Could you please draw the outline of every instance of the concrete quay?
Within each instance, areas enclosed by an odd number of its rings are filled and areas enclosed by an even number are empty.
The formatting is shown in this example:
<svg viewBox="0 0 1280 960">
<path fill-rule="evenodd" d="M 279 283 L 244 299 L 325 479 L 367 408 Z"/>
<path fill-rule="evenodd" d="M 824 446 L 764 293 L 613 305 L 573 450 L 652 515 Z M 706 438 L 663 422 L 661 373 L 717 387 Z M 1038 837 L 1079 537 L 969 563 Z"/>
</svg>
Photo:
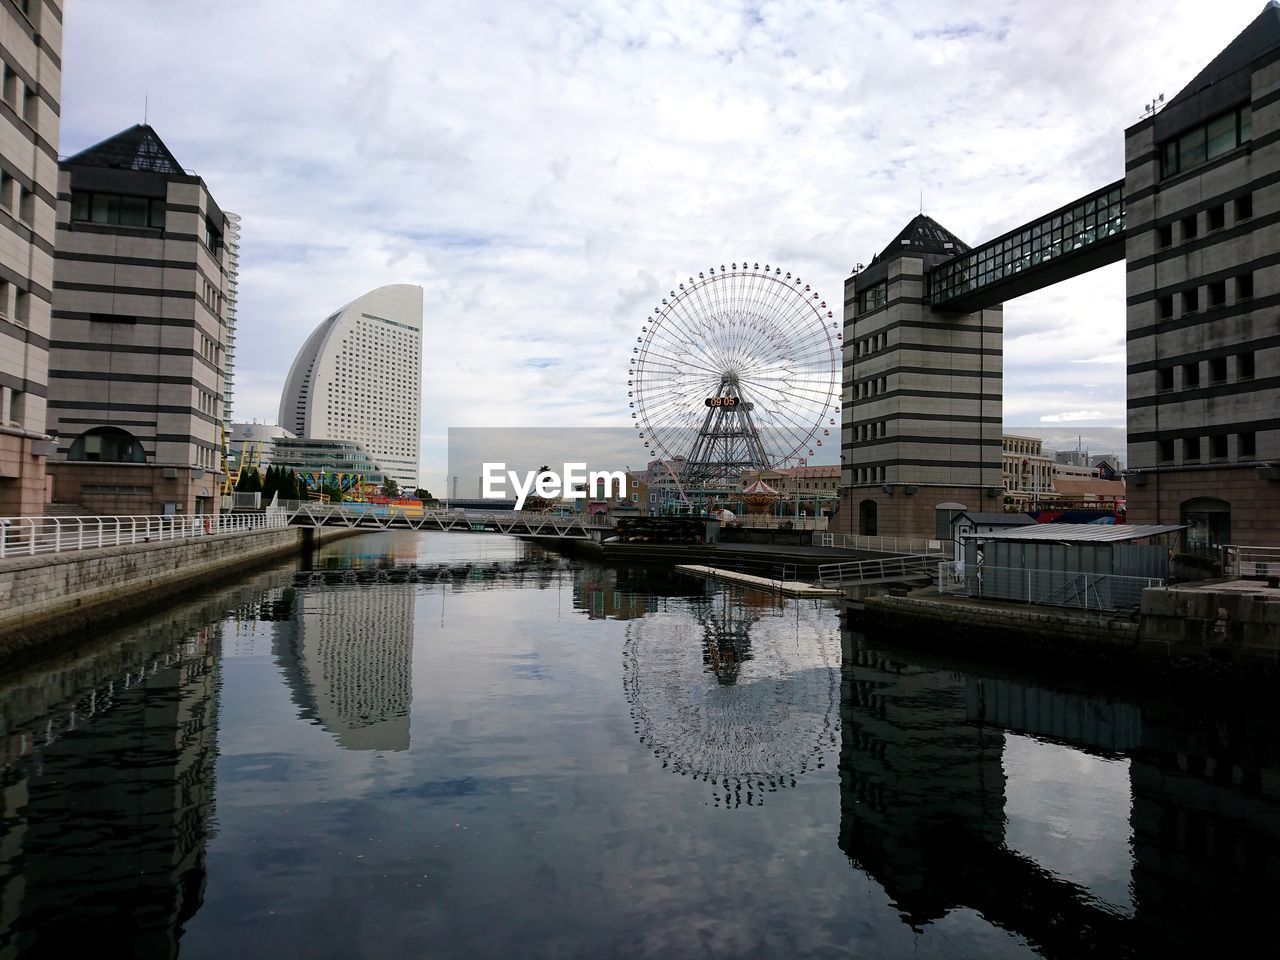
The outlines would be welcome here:
<svg viewBox="0 0 1280 960">
<path fill-rule="evenodd" d="M 0 663 L 29 649 L 89 633 L 95 634 L 185 593 L 242 577 L 246 571 L 283 556 L 300 553 L 330 541 L 354 535 L 357 531 L 287 527 L 163 541 L 0 559 Z"/>
<path fill-rule="evenodd" d="M 938 594 L 934 586 L 903 596 L 883 594 L 864 599 L 861 616 L 867 632 L 893 638 L 904 645 L 975 655 L 995 655 L 1013 662 L 1051 662 L 1077 672 L 1105 668 L 1120 672 L 1151 673 L 1182 672 L 1272 684 L 1280 681 L 1280 591 L 1253 580 L 1222 580 L 1144 590 L 1140 609 L 1129 613 L 1104 613 Z"/>
</svg>

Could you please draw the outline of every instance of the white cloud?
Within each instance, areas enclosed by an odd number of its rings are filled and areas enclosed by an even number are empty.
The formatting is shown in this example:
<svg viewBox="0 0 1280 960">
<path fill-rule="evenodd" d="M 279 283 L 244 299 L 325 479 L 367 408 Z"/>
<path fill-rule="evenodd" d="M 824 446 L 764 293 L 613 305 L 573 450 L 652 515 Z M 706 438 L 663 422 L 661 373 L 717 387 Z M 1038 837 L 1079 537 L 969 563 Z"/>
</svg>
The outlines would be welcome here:
<svg viewBox="0 0 1280 960">
<path fill-rule="evenodd" d="M 273 420 L 288 363 L 311 328 L 338 306 L 380 283 L 417 282 L 426 290 L 424 435 L 439 437 L 446 426 L 560 423 L 566 414 L 546 401 L 556 391 L 572 391 L 581 422 L 626 424 L 627 349 L 656 295 L 693 271 L 741 257 L 782 263 L 836 304 L 852 264 L 883 248 L 924 199 L 926 211 L 971 243 L 1022 223 L 1123 175 L 1123 131 L 1156 91 L 1170 96 L 1257 14 L 1258 0 L 1117 7 L 1105 1 L 1033 6 L 996 0 L 956 8 L 917 0 L 897 4 L 674 2 L 508 2 L 501 4 L 225 0 L 221 3 L 115 0 L 70 4 L 65 19 L 61 152 L 69 154 L 140 120 L 145 95 L 152 123 L 182 163 L 202 174 L 219 204 L 244 216 L 236 416 Z M 1124 270 L 1114 267 L 1007 305 L 1006 419 L 1036 420 L 1078 407 L 1123 419 L 1123 369 L 1100 369 L 1087 390 L 1072 382 L 1074 365 L 1123 352 Z M 556 361 L 542 369 L 522 363 L 532 356 Z"/>
</svg>

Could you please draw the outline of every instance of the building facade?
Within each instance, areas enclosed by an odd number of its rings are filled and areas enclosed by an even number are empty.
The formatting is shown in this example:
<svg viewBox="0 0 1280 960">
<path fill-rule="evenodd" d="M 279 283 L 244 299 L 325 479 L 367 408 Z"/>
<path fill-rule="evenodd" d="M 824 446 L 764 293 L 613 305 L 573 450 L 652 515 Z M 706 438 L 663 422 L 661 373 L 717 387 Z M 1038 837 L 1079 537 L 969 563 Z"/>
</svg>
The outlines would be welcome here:
<svg viewBox="0 0 1280 960">
<path fill-rule="evenodd" d="M 229 434 L 232 424 L 234 371 L 235 367 L 240 234 L 241 230 L 241 217 L 237 214 L 226 211 L 224 239 L 225 252 L 226 286 L 223 311 L 226 329 L 226 344 L 224 354 L 223 399 L 223 427 Z"/>
<path fill-rule="evenodd" d="M 287 437 L 281 436 L 274 439 L 272 445 L 272 464 L 293 471 L 309 487 L 317 493 L 323 485 L 335 485 L 344 491 L 356 491 L 371 485 L 379 486 L 386 480 L 386 474 L 363 446 L 356 441 Z"/>
<path fill-rule="evenodd" d="M 1280 543 L 1280 329 L 1280 232 L 1275 223 L 1280 214 L 1280 7 L 1271 2 L 1247 28 L 1159 112 L 1126 130 L 1126 203 L 1128 434 L 1128 517 L 1134 523 L 1187 523 L 1189 546 Z"/>
<path fill-rule="evenodd" d="M 1039 438 L 1004 434 L 1002 438 L 1002 468 L 1004 493 L 1024 500 L 1053 493 L 1054 461 L 1043 452 L 1043 440 Z"/>
<path fill-rule="evenodd" d="M 58 169 L 62 11 L 61 0 L 29 0 L 0 5 L 0 57 L 3 80 L 0 114 L 0 516 L 41 514 L 46 494 L 46 459 L 53 447 L 45 431 Z"/>
<path fill-rule="evenodd" d="M 999 305 L 969 313 L 941 312 L 930 306 L 925 287 L 927 269 L 969 249 L 965 243 L 923 213 L 913 219 L 871 264 L 847 279 L 845 287 L 842 429 L 842 496 L 836 528 L 845 533 L 948 539 L 951 519 L 959 510 L 998 509 L 1002 491 L 1001 458 L 1003 311 Z"/>
<path fill-rule="evenodd" d="M 274 463 L 276 441 L 294 439 L 293 434 L 278 425 L 254 423 L 232 423 L 227 433 L 227 444 L 228 462 L 234 465 L 243 459 L 254 464 L 263 471 Z"/>
<path fill-rule="evenodd" d="M 282 396 L 278 423 L 301 438 L 355 441 L 361 445 L 387 476 L 395 479 L 401 488 L 411 491 L 419 485 L 421 364 L 423 294 L 421 286 L 397 284 L 376 288 L 333 313 L 308 337 L 290 369 Z"/>
<path fill-rule="evenodd" d="M 201 178 L 186 171 L 150 126 L 138 124 L 59 163 L 54 289 L 50 349 L 48 430 L 58 433 L 57 453 L 48 462 L 55 500 L 102 514 L 215 513 L 219 505 L 227 334 L 225 306 L 229 277 L 225 243 L 226 219 Z"/>
</svg>

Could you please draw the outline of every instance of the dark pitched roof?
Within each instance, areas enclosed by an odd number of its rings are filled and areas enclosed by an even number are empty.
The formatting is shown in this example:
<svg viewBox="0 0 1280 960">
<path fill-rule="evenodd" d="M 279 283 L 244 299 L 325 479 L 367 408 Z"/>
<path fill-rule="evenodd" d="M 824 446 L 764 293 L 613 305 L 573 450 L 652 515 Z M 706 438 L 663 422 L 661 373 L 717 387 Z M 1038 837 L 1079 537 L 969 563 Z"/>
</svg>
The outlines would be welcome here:
<svg viewBox="0 0 1280 960">
<path fill-rule="evenodd" d="M 930 217 L 921 213 L 914 217 L 884 250 L 873 259 L 873 263 L 905 253 L 916 255 L 933 253 L 945 256 L 951 256 L 970 250 L 969 246 Z"/>
<path fill-rule="evenodd" d="M 1256 18 L 1175 96 L 1169 102 L 1169 106 L 1189 98 L 1203 89 L 1216 83 L 1247 66 L 1280 43 L 1280 4 L 1275 0 L 1270 0 Z"/>
<path fill-rule="evenodd" d="M 148 172 L 169 175 L 182 175 L 184 171 L 181 165 L 149 125 L 137 124 L 82 151 L 62 161 L 63 165 L 88 166 Z"/>
</svg>

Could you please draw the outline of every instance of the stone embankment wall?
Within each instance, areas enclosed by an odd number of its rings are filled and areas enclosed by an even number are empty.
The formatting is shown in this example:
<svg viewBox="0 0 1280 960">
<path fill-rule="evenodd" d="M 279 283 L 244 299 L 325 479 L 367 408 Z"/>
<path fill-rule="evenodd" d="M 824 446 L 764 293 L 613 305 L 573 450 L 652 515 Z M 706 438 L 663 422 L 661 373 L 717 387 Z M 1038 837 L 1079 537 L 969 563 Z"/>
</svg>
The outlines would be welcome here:
<svg viewBox="0 0 1280 960">
<path fill-rule="evenodd" d="M 100 633 L 104 628 L 181 593 L 238 577 L 251 567 L 276 558 L 297 553 L 312 545 L 350 534 L 346 532 L 295 527 L 41 555 L 0 560 L 0 658 L 7 657 L 36 642 L 87 630 Z"/>
<path fill-rule="evenodd" d="M 1174 662 L 1209 661 L 1267 668 L 1280 672 L 1280 591 L 1265 588 L 1260 583 L 1254 593 L 1231 589 L 1215 590 L 1211 585 L 1195 589 L 1163 588 L 1149 589 L 1143 592 L 1140 642 L 1145 651 Z"/>
</svg>

